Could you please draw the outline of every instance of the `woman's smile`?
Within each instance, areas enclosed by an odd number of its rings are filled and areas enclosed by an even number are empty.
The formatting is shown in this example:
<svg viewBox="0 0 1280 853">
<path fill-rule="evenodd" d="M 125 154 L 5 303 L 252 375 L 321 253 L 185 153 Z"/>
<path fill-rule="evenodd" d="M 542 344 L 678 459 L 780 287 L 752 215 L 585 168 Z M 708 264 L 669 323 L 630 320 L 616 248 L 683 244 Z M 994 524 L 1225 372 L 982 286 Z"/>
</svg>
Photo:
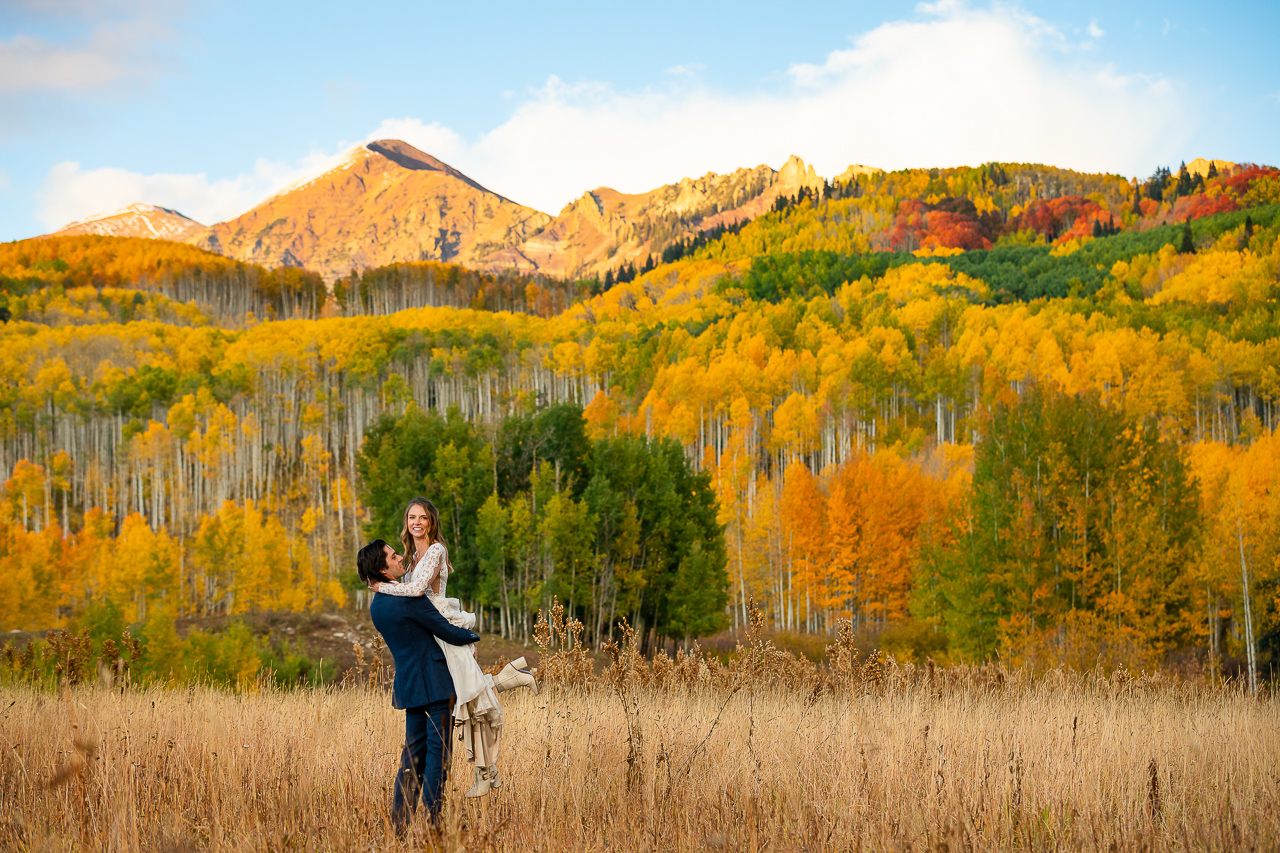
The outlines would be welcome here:
<svg viewBox="0 0 1280 853">
<path fill-rule="evenodd" d="M 420 541 L 427 537 L 428 521 L 428 515 L 425 508 L 417 505 L 412 505 L 409 509 L 406 516 L 406 527 L 409 533 L 416 540 Z"/>
</svg>

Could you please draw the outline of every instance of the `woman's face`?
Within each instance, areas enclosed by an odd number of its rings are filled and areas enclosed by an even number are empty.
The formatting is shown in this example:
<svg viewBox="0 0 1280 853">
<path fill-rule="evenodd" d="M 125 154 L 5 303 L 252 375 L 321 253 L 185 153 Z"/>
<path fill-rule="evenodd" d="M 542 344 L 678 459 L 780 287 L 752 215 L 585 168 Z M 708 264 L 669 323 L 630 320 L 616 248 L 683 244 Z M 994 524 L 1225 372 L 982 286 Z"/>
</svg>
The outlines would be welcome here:
<svg viewBox="0 0 1280 853">
<path fill-rule="evenodd" d="M 414 504 L 409 508 L 406 519 L 406 525 L 411 534 L 416 540 L 420 540 L 424 538 L 426 534 L 428 518 L 428 514 L 425 508 L 418 504 Z"/>
<path fill-rule="evenodd" d="M 386 560 L 386 568 L 385 573 L 388 578 L 392 580 L 397 580 L 405 575 L 406 571 L 403 561 L 403 557 L 396 552 L 390 545 L 385 546 Z"/>
</svg>

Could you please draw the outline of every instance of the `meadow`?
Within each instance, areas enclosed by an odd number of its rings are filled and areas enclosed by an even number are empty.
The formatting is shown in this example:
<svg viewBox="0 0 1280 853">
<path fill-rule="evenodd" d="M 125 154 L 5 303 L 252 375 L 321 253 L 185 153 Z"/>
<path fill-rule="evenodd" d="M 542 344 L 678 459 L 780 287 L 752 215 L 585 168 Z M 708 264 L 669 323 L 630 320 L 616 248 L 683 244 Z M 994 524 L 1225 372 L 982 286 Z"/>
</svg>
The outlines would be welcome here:
<svg viewBox="0 0 1280 853">
<path fill-rule="evenodd" d="M 645 661 L 630 644 L 610 648 L 612 664 L 599 676 L 581 649 L 543 657 L 543 691 L 506 693 L 501 790 L 474 802 L 461 797 L 469 784 L 463 755 L 455 752 L 443 828 L 437 836 L 419 818 L 408 838 L 398 841 L 389 824 L 390 787 L 403 732 L 403 716 L 390 707 L 383 670 L 373 665 L 342 686 L 285 691 L 269 685 L 239 692 L 197 686 L 122 688 L 102 682 L 50 691 L 14 683 L 1 688 L 0 848 L 31 851 L 340 850 L 922 850 L 1268 850 L 1280 845 L 1280 735 L 1276 697 L 1250 698 L 1234 683 L 1216 687 L 1154 675 L 1009 671 L 999 667 L 918 667 L 877 656 L 861 661 L 844 635 L 820 666 L 792 656 L 756 637 L 726 664 L 699 653 Z"/>
</svg>

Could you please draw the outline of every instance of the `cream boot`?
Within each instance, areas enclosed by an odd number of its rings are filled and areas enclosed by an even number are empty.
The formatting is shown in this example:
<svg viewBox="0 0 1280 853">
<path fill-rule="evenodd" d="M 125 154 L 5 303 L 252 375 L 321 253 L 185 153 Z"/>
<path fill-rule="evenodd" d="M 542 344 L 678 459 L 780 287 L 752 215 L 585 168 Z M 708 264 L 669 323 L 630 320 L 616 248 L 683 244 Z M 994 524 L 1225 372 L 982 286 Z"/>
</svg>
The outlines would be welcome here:
<svg viewBox="0 0 1280 853">
<path fill-rule="evenodd" d="M 475 767 L 475 780 L 472 788 L 464 794 L 464 797 L 471 798 L 477 798 L 485 795 L 489 793 L 491 785 L 486 770 L 479 767 Z"/>
<path fill-rule="evenodd" d="M 489 786 L 491 790 L 496 790 L 500 788 L 502 784 L 499 775 L 497 765 L 489 765 L 487 775 Z"/>
<path fill-rule="evenodd" d="M 530 687 L 536 695 L 537 691 L 536 681 L 531 673 L 523 667 L 525 663 L 523 657 L 506 665 L 494 679 L 494 689 L 499 692 L 515 689 L 521 687 Z"/>
</svg>

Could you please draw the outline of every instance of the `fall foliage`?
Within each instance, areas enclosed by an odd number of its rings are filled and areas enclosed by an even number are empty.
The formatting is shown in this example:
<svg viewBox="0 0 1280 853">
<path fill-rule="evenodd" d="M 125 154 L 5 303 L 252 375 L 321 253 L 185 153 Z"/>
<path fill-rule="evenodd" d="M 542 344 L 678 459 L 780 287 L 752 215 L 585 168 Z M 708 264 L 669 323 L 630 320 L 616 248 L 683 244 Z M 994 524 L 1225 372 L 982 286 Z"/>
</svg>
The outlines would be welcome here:
<svg viewBox="0 0 1280 853">
<path fill-rule="evenodd" d="M 482 275 L 442 264 L 395 265 L 343 281 L 325 301 L 302 271 L 264 271 L 174 244 L 81 237 L 0 245 L 0 272 L 10 317 L 0 334 L 0 466 L 7 474 L 0 537 L 1 628 L 64 625 L 101 598 L 141 621 L 157 607 L 220 611 L 321 608 L 352 599 L 350 556 L 365 532 L 390 530 L 396 500 L 377 493 L 385 477 L 407 490 L 456 488 L 454 549 L 475 573 L 461 590 L 497 629 L 518 638 L 552 590 L 602 639 L 617 616 L 636 617 L 655 640 L 699 636 L 744 620 L 753 600 L 781 630 L 831 632 L 841 618 L 877 632 L 908 623 L 932 637 L 929 654 L 967 660 L 998 654 L 1035 665 L 1090 665 L 1100 659 L 1146 665 L 1196 651 L 1218 662 L 1274 660 L 1280 641 L 1275 429 L 1280 388 L 1280 238 L 1273 169 L 1249 166 L 1184 186 L 1173 173 L 1146 184 L 1012 163 L 878 174 L 800 197 L 601 293 L 593 285 Z M 702 535 L 663 533 L 666 562 L 639 555 L 662 521 L 637 498 L 654 470 L 677 479 L 677 461 L 713 495 L 723 552 Z M 377 446 L 410 419 L 449 413 L 450 437 L 403 482 Z M 257 282 L 255 309 L 167 294 L 157 280 L 203 280 L 235 294 L 234 276 Z M 533 458 L 524 441 L 556 443 L 577 427 L 529 427 L 550 411 L 572 411 L 586 443 Z M 720 572 L 725 594 L 683 614 L 662 610 Z M 1193 252 L 1178 251 L 1189 221 Z M 660 586 L 681 596 L 648 598 Z"/>
</svg>

